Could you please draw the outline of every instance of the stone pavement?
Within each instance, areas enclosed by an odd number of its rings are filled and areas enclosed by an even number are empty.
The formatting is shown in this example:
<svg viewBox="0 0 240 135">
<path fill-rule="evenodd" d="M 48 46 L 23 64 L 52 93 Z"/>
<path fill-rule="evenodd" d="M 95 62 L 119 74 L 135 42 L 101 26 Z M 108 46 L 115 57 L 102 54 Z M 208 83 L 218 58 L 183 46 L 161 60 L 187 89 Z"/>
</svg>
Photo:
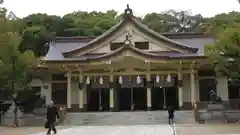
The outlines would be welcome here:
<svg viewBox="0 0 240 135">
<path fill-rule="evenodd" d="M 41 132 L 46 131 L 46 129 L 42 127 L 20 127 L 16 128 L 10 127 L 1 127 L 0 125 L 0 135 L 15 135 L 13 134 L 20 135 L 25 135 Z M 68 127 L 60 127 L 62 126 L 58 127 L 58 129 L 63 129 Z"/>
<path fill-rule="evenodd" d="M 192 125 L 176 125 L 177 135 L 240 135 L 240 125 L 238 124 L 196 124 Z"/>
<path fill-rule="evenodd" d="M 63 129 L 58 131 L 57 135 L 160 135 L 158 134 L 165 135 L 173 135 L 172 129 L 170 126 L 166 125 L 136 125 L 132 126 L 90 126 L 72 127 L 67 129 Z M 44 135 L 47 133 L 45 132 L 41 132 L 40 133 L 30 134 L 27 135 Z"/>
<path fill-rule="evenodd" d="M 161 135 L 172 135 L 172 128 L 167 125 L 135 125 L 137 126 L 131 125 L 133 126 L 82 126 L 66 127 L 68 126 L 61 127 L 57 127 L 59 130 L 58 135 L 112 135 L 120 135 L 124 134 L 129 135 L 127 134 L 134 135 L 148 135 L 152 134 L 152 135 L 156 134 Z M 240 135 L 240 125 L 238 124 L 205 124 L 184 125 L 180 124 L 181 125 L 176 125 L 177 135 Z M 13 134 L 22 135 L 45 135 L 46 131 L 47 130 L 42 127 L 21 127 L 17 128 L 5 127 L 0 127 L 0 135 L 15 135 Z"/>
</svg>

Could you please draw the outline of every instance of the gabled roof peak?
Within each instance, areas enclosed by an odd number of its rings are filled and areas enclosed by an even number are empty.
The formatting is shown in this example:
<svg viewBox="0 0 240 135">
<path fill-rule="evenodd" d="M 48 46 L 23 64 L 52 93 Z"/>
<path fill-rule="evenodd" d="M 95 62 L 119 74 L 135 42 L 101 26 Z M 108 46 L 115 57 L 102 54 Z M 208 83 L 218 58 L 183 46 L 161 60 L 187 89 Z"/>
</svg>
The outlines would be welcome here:
<svg viewBox="0 0 240 135">
<path fill-rule="evenodd" d="M 64 52 L 63 55 L 67 57 L 71 56 L 74 54 L 78 53 L 80 54 L 78 55 L 83 55 L 85 53 L 91 48 L 98 45 L 110 37 L 111 37 L 112 33 L 115 33 L 122 28 L 129 22 L 135 26 L 139 31 L 148 35 L 154 39 L 165 42 L 169 44 L 169 46 L 173 46 L 174 48 L 178 48 L 187 52 L 190 52 L 195 53 L 199 50 L 196 48 L 188 47 L 181 43 L 179 43 L 168 38 L 164 36 L 163 36 L 156 32 L 150 29 L 146 26 L 137 20 L 136 16 L 135 18 L 134 16 L 131 7 L 130 9 L 128 4 L 127 3 L 127 7 L 125 10 L 123 19 L 118 23 L 110 29 L 104 33 L 86 44 L 85 45 L 80 47 L 75 50 Z M 80 52 L 81 52 L 83 53 L 79 53 Z"/>
</svg>

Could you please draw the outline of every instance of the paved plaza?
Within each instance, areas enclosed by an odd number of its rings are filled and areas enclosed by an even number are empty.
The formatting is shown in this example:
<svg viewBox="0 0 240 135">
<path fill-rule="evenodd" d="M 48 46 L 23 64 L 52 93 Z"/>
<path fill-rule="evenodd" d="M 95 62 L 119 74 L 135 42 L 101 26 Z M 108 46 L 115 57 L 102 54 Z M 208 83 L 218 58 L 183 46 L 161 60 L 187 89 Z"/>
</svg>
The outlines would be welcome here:
<svg viewBox="0 0 240 135">
<path fill-rule="evenodd" d="M 57 127 L 59 130 L 58 135 L 124 135 L 122 134 L 129 135 L 156 135 L 154 134 L 163 135 L 173 135 L 172 132 L 172 128 L 167 125 L 138 125 L 134 126 L 83 126 L 65 127 Z M 227 125 L 225 124 L 217 124 L 213 125 L 207 124 L 200 125 L 202 124 L 195 124 L 193 125 L 176 125 L 177 135 L 240 135 L 240 129 L 238 124 Z M 0 135 L 11 135 L 15 134 L 20 135 L 45 135 L 47 130 L 42 127 L 22 127 L 16 128 L 4 127 L 0 127 Z"/>
<path fill-rule="evenodd" d="M 157 135 L 161 134 L 162 135 L 173 135 L 173 132 L 171 127 L 167 125 L 156 125 L 152 126 L 144 125 L 138 125 L 134 126 L 89 126 L 73 127 L 65 129 L 59 130 L 58 135 Z M 44 135 L 47 133 L 45 132 L 39 132 L 41 133 L 29 134 L 30 135 Z"/>
<path fill-rule="evenodd" d="M 176 125 L 177 135 L 240 135 L 240 125 L 238 124 L 195 124 L 191 125 Z"/>
</svg>

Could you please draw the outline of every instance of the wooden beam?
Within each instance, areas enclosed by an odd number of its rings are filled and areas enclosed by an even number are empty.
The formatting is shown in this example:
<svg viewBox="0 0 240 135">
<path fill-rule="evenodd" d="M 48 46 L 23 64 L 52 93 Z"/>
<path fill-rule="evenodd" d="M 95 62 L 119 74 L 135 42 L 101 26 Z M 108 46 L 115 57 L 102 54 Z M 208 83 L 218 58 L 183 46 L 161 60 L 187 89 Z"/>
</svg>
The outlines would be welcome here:
<svg viewBox="0 0 240 135">
<path fill-rule="evenodd" d="M 115 75 L 113 76 L 124 75 L 145 75 L 149 72 L 129 72 L 131 73 L 123 72 L 115 72 L 111 74 Z M 176 74 L 178 73 L 177 69 L 176 71 L 151 71 L 148 73 L 153 74 L 160 74 L 158 75 L 165 74 Z M 106 73 L 86 73 L 83 75 L 90 76 L 109 76 L 110 74 L 110 72 Z M 189 73 L 192 71 L 190 70 L 186 70 L 182 71 L 182 73 Z M 196 72 L 195 70 L 194 72 Z"/>
</svg>

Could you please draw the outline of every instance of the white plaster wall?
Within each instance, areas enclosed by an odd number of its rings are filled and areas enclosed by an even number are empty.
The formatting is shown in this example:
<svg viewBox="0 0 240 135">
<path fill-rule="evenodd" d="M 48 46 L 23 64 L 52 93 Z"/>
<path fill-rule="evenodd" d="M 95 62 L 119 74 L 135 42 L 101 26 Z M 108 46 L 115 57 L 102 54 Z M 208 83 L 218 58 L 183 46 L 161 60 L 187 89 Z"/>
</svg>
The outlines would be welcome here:
<svg viewBox="0 0 240 135">
<path fill-rule="evenodd" d="M 52 83 L 51 79 L 52 81 L 51 74 L 46 80 L 42 82 L 42 87 L 43 90 L 42 90 L 44 94 L 43 94 L 45 97 L 45 103 L 48 104 L 49 104 L 52 99 Z M 44 86 L 45 85 L 47 85 L 47 89 L 44 89 L 43 85 Z"/>
<path fill-rule="evenodd" d="M 72 82 L 71 85 L 71 104 L 79 104 L 79 93 L 78 82 Z"/>
<path fill-rule="evenodd" d="M 222 98 L 223 101 L 228 101 L 228 82 L 227 77 L 223 76 L 219 76 L 215 79 L 217 79 L 217 95 Z"/>
<path fill-rule="evenodd" d="M 183 77 L 183 101 L 186 102 L 191 102 L 191 87 L 190 82 L 191 84 L 190 79 L 190 73 L 188 74 L 184 74 Z M 196 101 L 199 101 L 199 81 L 197 76 L 195 76 L 195 92 L 196 96 L 194 97 L 196 97 Z"/>
<path fill-rule="evenodd" d="M 45 101 L 47 105 L 52 99 L 52 91 L 51 87 L 52 85 L 51 84 L 53 83 L 50 82 L 45 83 L 47 84 L 48 89 L 44 89 L 44 96 L 46 97 Z"/>
</svg>

